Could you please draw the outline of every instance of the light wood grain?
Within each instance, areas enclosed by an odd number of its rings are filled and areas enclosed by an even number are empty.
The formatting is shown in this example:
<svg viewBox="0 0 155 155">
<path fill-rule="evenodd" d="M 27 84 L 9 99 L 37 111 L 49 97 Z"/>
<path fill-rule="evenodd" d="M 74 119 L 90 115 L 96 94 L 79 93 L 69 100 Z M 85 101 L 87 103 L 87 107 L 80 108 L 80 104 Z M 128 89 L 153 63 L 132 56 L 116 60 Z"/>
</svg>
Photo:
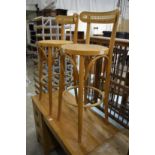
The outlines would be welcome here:
<svg viewBox="0 0 155 155">
<path fill-rule="evenodd" d="M 78 143 L 78 137 L 77 133 L 78 125 L 78 109 L 74 107 L 69 105 L 63 99 L 62 106 L 62 116 L 60 120 L 59 121 L 55 118 L 57 118 L 58 102 L 58 92 L 56 91 L 57 92 L 53 92 L 52 101 L 53 99 L 53 112 L 52 117 L 49 117 L 48 112 L 49 105 L 48 102 L 48 98 L 49 100 L 48 94 L 42 94 L 42 97 L 40 101 L 38 95 L 33 97 L 32 98 L 33 103 L 34 103 L 43 115 L 44 116 L 44 120 L 50 129 L 52 133 L 66 152 L 67 154 L 78 155 L 85 155 L 92 151 L 103 144 L 109 139 L 115 136 L 119 131 L 119 130 L 110 124 L 105 122 L 99 117 L 91 111 L 89 110 L 83 112 L 83 138 L 81 143 Z M 71 94 L 67 94 L 68 100 L 74 100 L 74 98 Z M 120 146 L 124 146 L 123 144 Z M 124 148 L 119 148 L 122 149 Z"/>
<path fill-rule="evenodd" d="M 86 44 L 89 44 L 90 42 L 90 18 L 88 17 L 89 18 L 87 23 L 86 36 Z"/>
<path fill-rule="evenodd" d="M 127 155 L 128 151 L 128 147 L 129 141 L 128 136 L 121 132 L 118 132 L 118 133 L 109 139 L 107 140 L 101 145 L 93 150 L 93 151 L 87 154 L 91 155 Z"/>
<path fill-rule="evenodd" d="M 37 42 L 39 58 L 39 85 L 40 83 L 39 90 L 39 95 L 41 100 L 42 95 L 42 91 L 43 85 L 42 80 L 43 82 L 43 77 L 42 73 L 43 67 L 43 63 L 47 63 L 48 65 L 48 84 L 49 102 L 49 115 L 52 115 L 52 80 L 52 61 L 53 57 L 52 53 L 52 49 L 57 48 L 57 52 L 59 50 L 62 45 L 67 44 L 72 44 L 73 42 L 76 43 L 77 41 L 78 23 L 78 16 L 79 15 L 75 14 L 72 16 L 57 16 L 56 19 L 57 23 L 60 24 L 61 24 L 61 40 L 42 40 Z M 65 38 L 64 32 L 65 34 L 64 28 L 64 24 L 73 24 L 75 25 L 75 29 L 73 41 L 70 41 L 64 40 Z M 46 56 L 45 52 L 45 48 L 49 49 L 48 50 L 48 56 Z M 58 112 L 58 119 L 60 116 L 60 112 Z M 61 111 L 60 106 L 61 108 L 61 102 L 60 104 L 59 111 Z M 60 96 L 61 98 L 61 95 Z"/>
<path fill-rule="evenodd" d="M 49 100 L 49 115 L 53 114 L 52 113 L 52 72 L 51 67 L 52 69 L 52 48 L 49 47 L 48 50 L 48 86 Z"/>
<path fill-rule="evenodd" d="M 85 73 L 84 66 L 84 61 L 85 61 L 83 56 L 80 56 L 80 61 L 79 76 L 79 87 L 78 102 L 78 142 L 82 143 L 81 142 L 82 138 L 82 134 L 83 120 L 83 110 L 84 106 L 83 108 L 84 102 L 84 77 Z"/>
<path fill-rule="evenodd" d="M 45 47 L 49 46 L 47 47 L 61 47 L 61 45 L 68 44 L 72 44 L 73 42 L 72 41 L 62 40 L 41 40 L 43 41 L 38 41 L 37 45 L 40 46 Z"/>
<path fill-rule="evenodd" d="M 63 92 L 65 88 L 64 85 L 65 85 L 64 82 L 64 74 L 65 68 L 64 70 L 65 64 L 65 59 L 64 55 L 61 55 L 60 60 L 60 74 L 61 76 L 59 78 L 59 90 L 58 105 L 58 120 L 60 120 L 61 111 L 62 107 L 62 92 Z"/>
<path fill-rule="evenodd" d="M 39 47 L 38 49 L 39 57 L 38 55 L 39 62 L 38 60 L 39 64 L 38 62 L 39 74 L 39 97 L 41 100 L 42 94 L 42 84 L 41 80 L 43 75 L 42 76 L 43 72 L 43 58 L 42 53 Z"/>
<path fill-rule="evenodd" d="M 115 40 L 116 31 L 118 23 L 119 14 L 119 10 L 117 8 L 116 10 L 108 12 L 82 12 L 80 15 L 81 22 L 82 21 L 87 23 L 86 38 L 86 44 L 74 44 L 62 45 L 61 47 L 66 55 L 75 56 L 80 56 L 80 60 L 79 77 L 79 83 L 78 90 L 79 88 L 78 105 L 78 142 L 82 143 L 81 142 L 82 137 L 83 115 L 83 108 L 86 101 L 86 92 L 88 91 L 84 90 L 84 85 L 86 85 L 87 83 L 87 79 L 85 79 L 85 84 L 84 84 L 85 70 L 88 71 L 87 67 L 88 67 L 92 60 L 91 56 L 100 56 L 108 55 L 108 60 L 105 71 L 106 71 L 105 90 L 104 99 L 104 107 L 105 117 L 106 123 L 108 120 L 108 101 L 110 86 L 110 75 L 112 60 L 113 49 Z M 112 33 L 110 41 L 109 48 L 103 46 L 97 45 L 90 45 L 90 24 L 92 23 L 100 23 L 105 24 L 109 23 L 110 25 L 112 22 L 113 26 Z M 86 63 L 84 63 L 84 60 L 86 60 Z"/>
<path fill-rule="evenodd" d="M 82 44 L 69 44 L 67 45 L 62 45 L 62 47 L 61 48 L 65 50 L 65 53 L 72 55 L 79 55 L 88 56 L 99 55 L 108 54 L 109 49 L 106 47 L 98 45 Z"/>
<path fill-rule="evenodd" d="M 114 23 L 116 19 L 116 17 L 119 12 L 119 11 L 117 8 L 116 10 L 105 12 L 93 12 L 85 11 L 81 12 L 80 16 L 80 20 L 83 22 L 90 23 L 102 23 L 100 24 L 107 23 Z"/>
<path fill-rule="evenodd" d="M 64 26 L 66 24 L 74 24 L 75 26 L 74 33 L 73 42 L 76 43 L 77 43 L 78 31 L 78 26 L 79 18 L 78 14 L 74 13 L 73 16 L 66 16 L 60 15 L 56 16 L 56 22 L 61 25 L 61 40 L 64 40 L 64 35 L 65 37 L 64 33 L 65 35 Z"/>
<path fill-rule="evenodd" d="M 78 17 L 78 14 L 74 13 L 73 16 L 69 16 L 61 15 L 56 16 L 56 22 L 59 24 L 74 24 L 78 21 L 75 21 L 79 19 L 74 19 Z"/>
<path fill-rule="evenodd" d="M 104 109 L 105 114 L 105 118 L 108 122 L 108 103 L 110 88 L 110 79 L 111 67 L 112 63 L 113 49 L 115 41 L 116 32 L 118 24 L 119 16 L 119 10 L 115 10 L 115 12 L 113 12 L 115 15 L 115 19 L 113 23 L 113 25 L 111 37 L 109 45 L 109 54 L 108 52 L 109 59 L 107 63 L 109 64 L 107 65 L 106 66 L 106 74 L 105 89 L 105 96 L 104 100 L 105 110 Z"/>
<path fill-rule="evenodd" d="M 61 27 L 61 40 L 64 40 L 65 39 L 65 35 L 64 32 L 65 34 L 64 24 L 62 24 Z"/>
<path fill-rule="evenodd" d="M 90 40 L 90 24 L 92 23 L 109 24 L 113 24 L 112 33 L 110 40 L 108 55 L 109 57 L 108 65 L 106 65 L 106 74 L 105 91 L 105 96 L 104 101 L 105 109 L 104 107 L 105 113 L 105 118 L 107 122 L 108 120 L 108 99 L 110 88 L 110 73 L 112 61 L 113 48 L 114 46 L 116 32 L 118 24 L 119 14 L 119 10 L 117 9 L 112 11 L 106 12 L 89 12 L 87 11 L 81 12 L 80 16 L 80 20 L 87 23 L 86 43 L 89 44 Z"/>
<path fill-rule="evenodd" d="M 73 82 L 75 87 L 77 84 L 78 78 L 77 71 L 78 73 L 76 66 L 77 68 L 77 61 L 76 56 L 72 56 L 72 59 L 75 64 L 73 66 Z M 78 102 L 78 95 L 77 88 L 74 89 L 75 94 L 76 102 Z"/>
</svg>

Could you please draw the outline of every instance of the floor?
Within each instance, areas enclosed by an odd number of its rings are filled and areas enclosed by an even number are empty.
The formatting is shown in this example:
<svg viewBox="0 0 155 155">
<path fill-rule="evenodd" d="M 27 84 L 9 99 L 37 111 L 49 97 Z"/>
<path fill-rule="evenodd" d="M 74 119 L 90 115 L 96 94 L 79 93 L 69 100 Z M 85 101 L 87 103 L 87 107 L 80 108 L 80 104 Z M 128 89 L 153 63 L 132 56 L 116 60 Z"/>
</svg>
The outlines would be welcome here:
<svg viewBox="0 0 155 155">
<path fill-rule="evenodd" d="M 35 69 L 34 65 L 33 64 L 32 58 L 27 58 L 26 75 L 27 73 L 26 86 L 26 155 L 43 155 L 43 151 L 41 145 L 37 142 L 35 130 L 35 127 L 33 113 L 33 109 L 31 100 L 31 96 L 35 95 L 34 88 L 33 74 Z M 62 150 L 60 148 L 56 148 L 56 149 L 52 151 L 49 155 L 62 155 L 64 154 Z"/>
</svg>

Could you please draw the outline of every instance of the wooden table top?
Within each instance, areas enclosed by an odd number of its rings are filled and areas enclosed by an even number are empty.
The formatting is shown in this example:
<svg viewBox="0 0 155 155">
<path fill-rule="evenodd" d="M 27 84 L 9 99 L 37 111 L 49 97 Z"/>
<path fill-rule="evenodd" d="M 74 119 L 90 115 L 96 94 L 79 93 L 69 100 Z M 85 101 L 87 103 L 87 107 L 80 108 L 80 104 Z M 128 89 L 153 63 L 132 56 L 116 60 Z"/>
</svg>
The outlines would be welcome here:
<svg viewBox="0 0 155 155">
<path fill-rule="evenodd" d="M 109 153 L 111 154 L 107 154 L 105 153 L 109 152 L 106 148 L 108 143 L 108 147 L 113 150 L 112 153 L 115 153 L 115 155 L 119 155 L 124 155 L 127 153 L 128 149 L 128 136 L 122 134 L 122 136 L 116 136 L 121 133 L 117 128 L 112 125 L 108 123 L 105 123 L 103 119 L 100 118 L 100 117 L 90 110 L 85 110 L 84 112 L 83 129 L 82 141 L 80 145 L 78 142 L 78 133 L 77 135 L 78 127 L 78 117 L 77 108 L 70 105 L 66 103 L 68 101 L 64 100 L 63 99 L 62 106 L 62 112 L 61 116 L 60 121 L 57 121 L 58 97 L 58 91 L 54 92 L 52 96 L 53 104 L 53 111 L 52 118 L 48 116 L 48 94 L 43 94 L 42 98 L 39 102 L 39 96 L 33 96 L 32 98 L 33 104 L 35 104 L 44 116 L 44 119 L 47 125 L 62 147 L 63 147 L 67 154 L 76 155 L 84 155 L 88 154 L 95 155 L 114 155 L 114 154 Z M 74 97 L 70 94 L 67 95 L 68 99 L 68 100 L 75 101 Z M 119 141 L 119 137 L 124 140 Z M 112 140 L 114 137 L 114 141 Z"/>
<path fill-rule="evenodd" d="M 73 42 L 72 41 L 64 40 L 40 40 L 42 41 L 38 41 L 37 44 L 38 46 L 47 47 L 60 47 L 62 45 L 68 44 L 72 44 Z"/>
<path fill-rule="evenodd" d="M 110 37 L 98 36 L 91 36 L 90 38 L 90 42 L 92 42 L 98 44 L 109 43 L 110 39 Z M 115 45 L 118 45 L 129 46 L 129 39 L 127 39 L 115 38 Z"/>
<path fill-rule="evenodd" d="M 105 54 L 107 55 L 109 50 L 108 48 L 103 46 L 90 44 L 70 44 L 66 45 L 63 45 L 61 46 L 63 50 L 64 48 L 65 52 L 66 53 L 74 55 L 82 55 L 87 56 L 91 55 L 89 56 L 94 55 L 101 55 Z"/>
</svg>

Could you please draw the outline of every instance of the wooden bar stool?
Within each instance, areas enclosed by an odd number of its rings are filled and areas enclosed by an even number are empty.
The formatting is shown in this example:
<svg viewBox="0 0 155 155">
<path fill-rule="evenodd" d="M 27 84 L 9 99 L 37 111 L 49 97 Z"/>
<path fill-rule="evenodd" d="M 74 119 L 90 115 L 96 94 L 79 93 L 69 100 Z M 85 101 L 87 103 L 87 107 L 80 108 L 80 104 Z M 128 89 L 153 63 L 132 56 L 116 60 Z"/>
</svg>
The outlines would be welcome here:
<svg viewBox="0 0 155 155">
<path fill-rule="evenodd" d="M 83 109 L 89 108 L 100 105 L 102 103 L 104 103 L 105 111 L 105 120 L 108 121 L 108 99 L 110 80 L 110 74 L 112 59 L 113 48 L 114 44 L 116 31 L 118 23 L 119 14 L 119 10 L 113 10 L 115 11 L 105 12 L 82 12 L 80 15 L 81 22 L 82 21 L 87 23 L 86 40 L 86 44 L 70 44 L 61 46 L 61 48 L 64 54 L 62 54 L 61 59 L 63 59 L 62 62 L 60 70 L 60 78 L 59 93 L 64 95 L 62 96 L 65 97 L 65 93 L 70 90 L 73 89 L 77 88 L 78 90 L 78 97 L 77 104 L 73 104 L 68 101 L 71 104 L 78 107 L 78 141 L 80 144 L 82 137 L 82 129 L 83 113 Z M 113 26 L 111 38 L 109 48 L 103 46 L 97 45 L 91 45 L 89 44 L 90 38 L 90 23 L 113 24 Z M 105 87 L 105 91 L 103 92 L 96 88 L 95 87 L 86 85 L 85 81 L 87 81 L 88 75 L 92 67 L 96 61 L 97 60 L 99 59 L 102 58 L 108 62 L 106 66 L 106 76 Z M 76 77 L 77 82 L 76 86 L 69 87 L 65 92 L 64 89 L 64 65 L 63 61 L 65 56 L 70 58 L 71 61 L 73 65 Z M 85 90 L 87 89 L 91 89 L 98 92 L 101 96 L 102 99 L 96 103 L 90 104 L 86 104 L 85 99 L 87 95 Z M 79 71 L 78 71 L 76 63 L 72 58 L 72 56 L 79 56 L 80 60 Z M 60 116 L 61 110 L 62 95 L 59 95 L 59 105 L 58 105 L 60 109 L 58 112 L 58 116 Z"/>
<path fill-rule="evenodd" d="M 54 62 L 53 63 L 54 54 L 59 54 L 61 46 L 67 44 L 77 43 L 78 22 L 78 18 L 79 18 L 77 14 L 72 15 L 74 16 L 61 16 L 63 15 L 56 16 L 56 22 L 61 25 L 61 40 L 46 40 L 38 41 L 37 46 L 38 46 L 39 62 L 39 82 L 40 86 L 39 91 L 39 98 L 41 101 L 42 95 L 42 91 L 43 85 L 47 85 L 46 84 L 44 81 L 44 79 L 48 76 L 48 84 L 49 102 L 49 116 L 53 115 L 52 114 L 52 77 L 54 74 L 52 75 L 52 66 Z M 65 33 L 64 29 L 66 24 L 71 24 L 75 25 L 75 29 L 74 34 L 73 41 L 70 41 L 64 40 Z M 48 75 L 47 75 L 43 76 L 43 65 L 44 65 L 47 64 L 48 66 Z"/>
</svg>

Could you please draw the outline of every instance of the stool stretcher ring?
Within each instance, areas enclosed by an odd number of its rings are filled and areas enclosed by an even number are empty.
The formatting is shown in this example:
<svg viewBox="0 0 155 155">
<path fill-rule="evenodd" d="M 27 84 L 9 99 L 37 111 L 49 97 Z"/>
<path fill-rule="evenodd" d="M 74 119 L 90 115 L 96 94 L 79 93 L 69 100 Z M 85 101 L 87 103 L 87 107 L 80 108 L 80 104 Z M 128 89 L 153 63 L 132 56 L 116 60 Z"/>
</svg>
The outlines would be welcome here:
<svg viewBox="0 0 155 155">
<path fill-rule="evenodd" d="M 84 88 L 92 89 L 98 92 L 102 97 L 102 98 L 99 102 L 91 104 L 84 105 L 83 107 L 85 108 L 89 108 L 101 105 L 103 102 L 104 96 L 104 92 L 103 92 L 100 90 L 92 86 L 85 86 Z M 78 86 L 72 86 L 68 87 L 63 93 L 63 96 L 66 96 L 65 95 L 65 93 L 68 92 L 73 89 L 78 88 Z M 66 103 L 67 103 L 73 106 L 77 107 L 79 105 L 77 104 L 71 103 L 67 101 Z M 62 97 L 64 98 L 66 97 L 64 97 Z"/>
</svg>

